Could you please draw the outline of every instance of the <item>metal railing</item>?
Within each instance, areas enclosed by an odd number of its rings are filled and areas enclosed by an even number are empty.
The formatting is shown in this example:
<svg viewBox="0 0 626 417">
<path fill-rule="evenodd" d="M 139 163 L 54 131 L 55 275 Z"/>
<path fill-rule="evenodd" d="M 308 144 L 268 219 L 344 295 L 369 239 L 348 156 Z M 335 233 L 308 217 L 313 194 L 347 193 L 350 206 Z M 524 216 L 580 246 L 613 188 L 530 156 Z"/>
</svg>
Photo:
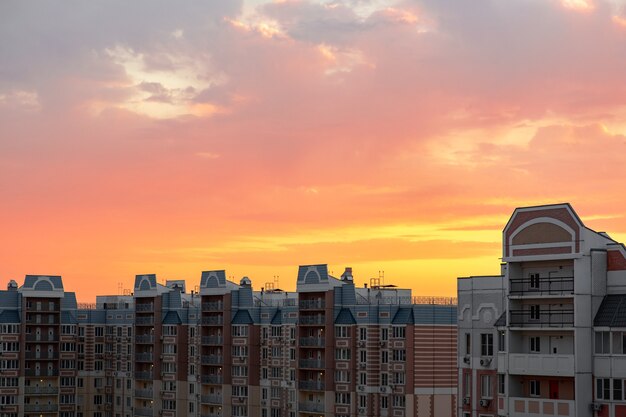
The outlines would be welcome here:
<svg viewBox="0 0 626 417">
<path fill-rule="evenodd" d="M 223 337 L 221 336 L 203 336 L 201 339 L 203 345 L 223 345 Z"/>
<path fill-rule="evenodd" d="M 299 362 L 300 368 L 315 369 L 324 369 L 325 367 L 325 363 L 323 360 L 311 359 L 301 359 Z"/>
<path fill-rule="evenodd" d="M 305 325 L 324 325 L 326 322 L 325 317 L 324 315 L 320 316 L 317 315 L 313 316 L 300 316 L 299 320 L 300 324 Z"/>
<path fill-rule="evenodd" d="M 223 363 L 223 356 L 219 355 L 203 355 L 201 358 L 201 363 L 204 365 L 218 365 Z"/>
<path fill-rule="evenodd" d="M 323 381 L 309 380 L 300 380 L 298 386 L 299 384 L 299 389 L 304 390 L 324 391 L 325 389 L 325 384 Z"/>
<path fill-rule="evenodd" d="M 24 404 L 24 411 L 27 412 L 57 412 L 58 410 L 58 405 L 56 404 Z"/>
<path fill-rule="evenodd" d="M 201 306 L 203 311 L 223 311 L 224 307 L 224 303 L 222 302 L 217 301 L 215 302 L 203 302 Z"/>
<path fill-rule="evenodd" d="M 201 376 L 201 382 L 204 384 L 222 384 L 223 382 L 223 377 L 220 375 L 205 375 Z"/>
<path fill-rule="evenodd" d="M 153 398 L 153 390 L 151 389 L 135 389 L 134 393 L 135 395 L 135 397 L 144 398 Z"/>
<path fill-rule="evenodd" d="M 509 326 L 514 327 L 574 327 L 574 309 L 551 308 L 550 306 L 545 306 L 541 305 L 538 311 L 525 310 L 510 310 L 510 315 Z"/>
<path fill-rule="evenodd" d="M 201 318 L 201 323 L 204 325 L 223 325 L 223 317 L 221 316 L 206 316 Z"/>
<path fill-rule="evenodd" d="M 154 354 L 149 352 L 146 352 L 142 353 L 137 353 L 135 356 L 135 360 L 138 362 L 153 362 L 154 356 L 152 355 Z"/>
<path fill-rule="evenodd" d="M 153 414 L 153 409 L 151 408 L 135 408 L 135 415 L 147 417 L 151 417 Z"/>
<path fill-rule="evenodd" d="M 154 318 L 152 317 L 136 317 L 135 320 L 135 324 L 138 325 L 154 325 Z"/>
<path fill-rule="evenodd" d="M 300 340 L 300 346 L 305 347 L 324 347 L 325 345 L 325 338 L 315 337 L 301 337 Z"/>
<path fill-rule="evenodd" d="M 543 277 L 538 279 L 526 278 L 510 278 L 510 295 L 539 295 L 552 294 L 557 295 L 564 294 L 573 294 L 574 290 L 574 276 L 558 277 Z"/>
<path fill-rule="evenodd" d="M 299 301 L 299 308 L 302 310 L 314 310 L 325 309 L 325 300 L 303 300 Z"/>
<path fill-rule="evenodd" d="M 154 342 L 154 336 L 152 335 L 137 335 L 135 339 L 135 342 L 138 344 L 153 344 Z"/>
<path fill-rule="evenodd" d="M 222 396 L 220 395 L 202 395 L 201 398 L 201 403 L 210 404 L 221 404 L 222 402 Z"/>
<path fill-rule="evenodd" d="M 299 410 L 301 411 L 314 412 L 323 413 L 324 411 L 324 405 L 323 403 L 311 402 L 300 402 L 299 405 Z"/>
<path fill-rule="evenodd" d="M 136 304 L 135 307 L 135 311 L 138 312 L 153 312 L 154 310 L 154 305 L 153 303 L 149 303 L 147 304 Z"/>
<path fill-rule="evenodd" d="M 151 372 L 145 372 L 137 371 L 139 372 L 135 372 L 135 377 L 136 379 L 145 380 L 153 380 L 153 373 Z"/>
<path fill-rule="evenodd" d="M 59 387 L 44 387 L 30 386 L 26 386 L 24 389 L 24 393 L 28 395 L 57 395 L 59 391 Z"/>
</svg>

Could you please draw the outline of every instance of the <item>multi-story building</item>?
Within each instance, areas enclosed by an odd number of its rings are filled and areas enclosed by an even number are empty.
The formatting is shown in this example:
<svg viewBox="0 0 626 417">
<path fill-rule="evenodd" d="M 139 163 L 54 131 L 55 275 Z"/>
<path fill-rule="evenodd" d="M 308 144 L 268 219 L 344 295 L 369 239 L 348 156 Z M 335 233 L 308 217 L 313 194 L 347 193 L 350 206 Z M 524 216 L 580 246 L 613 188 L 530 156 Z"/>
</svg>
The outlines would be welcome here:
<svg viewBox="0 0 626 417">
<path fill-rule="evenodd" d="M 626 293 L 626 248 L 603 232 L 595 232 L 585 226 L 568 203 L 516 209 L 503 230 L 502 276 L 460 278 L 458 282 L 459 306 L 459 416 L 487 416 L 622 416 L 626 415 Z"/>
<path fill-rule="evenodd" d="M 262 417 L 363 416 L 399 417 L 422 416 L 456 416 L 457 357 L 456 305 L 450 301 L 412 297 L 411 291 L 384 284 L 378 277 L 362 288 L 355 287 L 350 267 L 337 279 L 329 275 L 326 265 L 312 265 L 299 267 L 296 292 L 288 292 L 269 287 L 254 292 L 247 276 L 237 283 L 227 280 L 225 270 L 203 271 L 197 291 L 186 292 L 185 281 L 169 281 L 161 285 L 154 274 L 136 276 L 132 295 L 99 296 L 94 306 L 79 306 L 74 293 L 64 291 L 61 276 L 27 276 L 21 288 L 13 280 L 6 291 L 0 291 L 0 417 L 35 416 L 87 417 L 176 416 L 213 417 L 240 416 Z"/>
</svg>

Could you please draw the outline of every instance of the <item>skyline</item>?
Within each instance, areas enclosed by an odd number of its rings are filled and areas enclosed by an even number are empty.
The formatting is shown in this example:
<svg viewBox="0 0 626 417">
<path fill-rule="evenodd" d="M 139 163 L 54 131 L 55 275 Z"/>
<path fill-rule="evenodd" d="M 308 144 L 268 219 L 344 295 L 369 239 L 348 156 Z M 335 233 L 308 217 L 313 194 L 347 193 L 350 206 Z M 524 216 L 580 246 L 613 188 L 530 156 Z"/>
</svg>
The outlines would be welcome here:
<svg viewBox="0 0 626 417">
<path fill-rule="evenodd" d="M 0 6 L 0 284 L 14 279 L 21 284 L 26 274 L 62 275 L 67 289 L 92 302 L 96 294 L 118 293 L 118 282 L 131 289 L 135 274 L 154 273 L 161 279 L 182 279 L 195 286 L 202 270 L 223 269 L 236 280 L 249 275 L 256 290 L 279 274 L 281 288 L 293 290 L 298 264 L 328 263 L 336 275 L 351 265 L 359 286 L 384 269 L 387 282 L 413 289 L 415 295 L 454 296 L 457 277 L 473 273 L 496 274 L 503 225 L 516 207 L 569 201 L 589 227 L 625 242 L 626 227 L 621 190 L 626 172 L 624 153 L 626 117 L 623 71 L 626 66 L 626 12 L 623 1 L 429 1 L 354 0 L 350 1 L 218 1 L 169 5 L 165 2 L 77 2 L 65 8 L 54 2 L 32 5 L 10 0 Z"/>
</svg>

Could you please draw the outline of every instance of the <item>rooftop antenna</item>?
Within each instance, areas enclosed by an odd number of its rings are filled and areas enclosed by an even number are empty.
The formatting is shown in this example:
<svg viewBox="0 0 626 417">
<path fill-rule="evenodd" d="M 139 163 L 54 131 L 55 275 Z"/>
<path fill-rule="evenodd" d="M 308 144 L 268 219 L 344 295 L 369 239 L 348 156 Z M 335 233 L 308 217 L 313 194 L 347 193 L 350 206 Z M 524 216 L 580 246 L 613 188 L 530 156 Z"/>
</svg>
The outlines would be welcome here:
<svg viewBox="0 0 626 417">
<path fill-rule="evenodd" d="M 117 284 L 118 289 L 118 293 L 121 295 L 123 295 L 123 284 L 122 282 L 118 282 L 118 286 Z"/>
<path fill-rule="evenodd" d="M 380 281 L 383 286 L 384 284 L 384 270 L 380 271 L 378 271 Z"/>
</svg>

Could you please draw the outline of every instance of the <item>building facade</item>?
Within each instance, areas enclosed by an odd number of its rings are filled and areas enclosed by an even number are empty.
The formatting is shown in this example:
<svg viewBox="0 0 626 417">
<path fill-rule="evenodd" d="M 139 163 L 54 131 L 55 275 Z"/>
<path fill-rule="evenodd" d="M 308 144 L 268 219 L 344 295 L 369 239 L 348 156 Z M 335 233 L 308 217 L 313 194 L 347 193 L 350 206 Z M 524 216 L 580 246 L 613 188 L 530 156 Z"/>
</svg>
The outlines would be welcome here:
<svg viewBox="0 0 626 417">
<path fill-rule="evenodd" d="M 458 278 L 459 308 L 459 403 L 458 414 L 463 417 L 496 416 L 626 416 L 626 326 L 626 248 L 603 232 L 596 232 L 585 226 L 569 204 L 517 208 L 503 230 L 502 276 Z"/>
<path fill-rule="evenodd" d="M 275 417 L 352 416 L 408 417 L 413 416 L 456 416 L 457 357 L 456 305 L 450 301 L 414 298 L 410 291 L 381 283 L 378 278 L 362 288 L 355 287 L 350 267 L 338 279 L 331 276 L 326 265 L 300 266 L 295 293 L 269 288 L 253 291 L 252 282 L 245 276 L 238 284 L 227 280 L 225 270 L 203 271 L 198 289 L 188 292 L 184 281 L 158 282 L 155 274 L 137 275 L 132 295 L 99 296 L 94 307 L 79 307 L 74 293 L 65 291 L 61 277 L 28 275 L 20 288 L 13 280 L 0 295 L 0 417 L 35 416 L 87 417 L 176 416 L 212 417 L 243 416 Z"/>
</svg>

